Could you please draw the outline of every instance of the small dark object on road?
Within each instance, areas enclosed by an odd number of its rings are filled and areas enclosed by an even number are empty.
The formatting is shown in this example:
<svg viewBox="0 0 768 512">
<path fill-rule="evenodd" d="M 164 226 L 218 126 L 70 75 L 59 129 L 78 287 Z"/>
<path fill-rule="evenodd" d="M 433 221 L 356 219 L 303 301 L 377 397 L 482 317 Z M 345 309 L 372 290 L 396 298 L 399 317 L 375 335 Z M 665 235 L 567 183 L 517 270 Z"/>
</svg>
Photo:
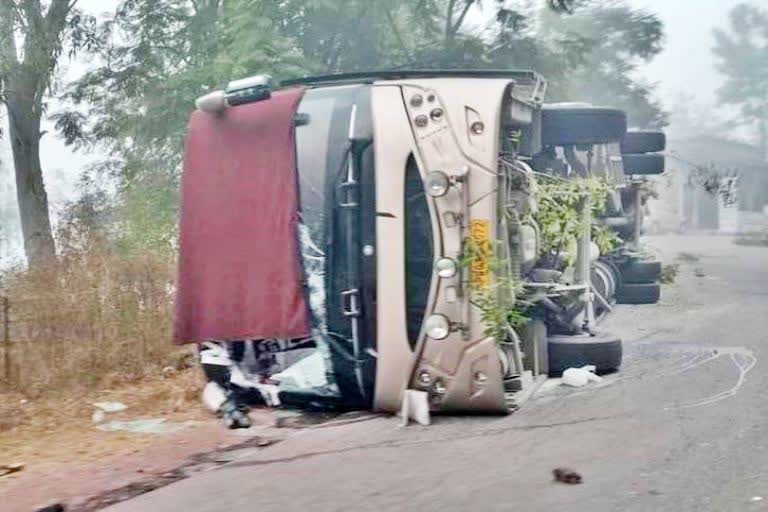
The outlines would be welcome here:
<svg viewBox="0 0 768 512">
<path fill-rule="evenodd" d="M 693 254 L 686 252 L 681 252 L 677 254 L 677 259 L 684 262 L 696 262 L 700 260 L 700 257 L 694 254 Z"/>
<path fill-rule="evenodd" d="M 65 506 L 59 503 L 49 505 L 42 508 L 36 510 L 36 512 L 65 512 L 66 509 Z"/>
<path fill-rule="evenodd" d="M 9 465 L 0 464 L 0 477 L 8 475 L 14 473 L 18 472 L 24 469 L 24 464 L 20 463 L 7 464 Z"/>
<path fill-rule="evenodd" d="M 582 483 L 582 478 L 580 474 L 571 469 L 567 468 L 557 468 L 553 470 L 553 474 L 556 481 L 568 484 L 574 485 Z"/>
</svg>

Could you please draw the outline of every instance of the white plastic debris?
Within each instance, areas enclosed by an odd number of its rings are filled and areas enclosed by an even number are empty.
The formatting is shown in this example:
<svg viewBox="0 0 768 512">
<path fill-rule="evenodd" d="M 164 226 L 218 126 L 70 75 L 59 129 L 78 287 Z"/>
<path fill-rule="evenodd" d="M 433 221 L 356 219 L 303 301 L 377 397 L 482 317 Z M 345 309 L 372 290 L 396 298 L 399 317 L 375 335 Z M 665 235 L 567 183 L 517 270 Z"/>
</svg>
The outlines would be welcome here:
<svg viewBox="0 0 768 512">
<path fill-rule="evenodd" d="M 100 423 L 105 420 L 105 415 L 104 411 L 100 409 L 97 409 L 93 412 L 92 417 L 92 423 Z"/>
<path fill-rule="evenodd" d="M 204 350 L 200 352 L 200 364 L 226 366 L 230 366 L 233 364 L 225 347 L 218 343 L 207 342 L 203 343 Z"/>
<path fill-rule="evenodd" d="M 93 403 L 94 407 L 106 413 L 120 412 L 127 409 L 127 406 L 125 404 L 118 402 L 97 402 Z"/>
<path fill-rule="evenodd" d="M 581 387 L 585 386 L 591 382 L 597 383 L 602 382 L 602 378 L 594 374 L 597 368 L 593 365 L 589 365 L 579 368 L 571 368 L 567 369 L 563 372 L 561 381 L 563 385 L 574 387 Z"/>
<path fill-rule="evenodd" d="M 764 498 L 760 496 L 753 496 L 750 501 L 753 502 L 759 502 L 763 501 Z"/>
<path fill-rule="evenodd" d="M 418 390 L 407 389 L 404 393 L 401 411 L 401 426 L 405 427 L 412 420 L 423 426 L 429 426 L 431 422 L 428 393 Z"/>
<path fill-rule="evenodd" d="M 320 387 L 328 385 L 324 358 L 322 353 L 316 351 L 311 355 L 300 360 L 283 371 L 272 376 L 271 379 L 277 381 L 283 386 L 298 388 L 305 388 Z"/>
<path fill-rule="evenodd" d="M 129 421 L 113 421 L 97 426 L 96 428 L 103 431 L 112 432 L 127 432 L 145 434 L 166 434 L 178 431 L 193 425 L 195 422 L 175 423 L 168 423 L 165 418 L 148 418 Z"/>
<path fill-rule="evenodd" d="M 260 393 L 266 404 L 271 407 L 277 407 L 281 405 L 279 397 L 279 390 L 278 386 L 260 383 L 248 378 L 238 365 L 234 365 L 230 367 L 230 383 L 245 389 L 255 389 Z"/>
<path fill-rule="evenodd" d="M 207 409 L 215 413 L 219 411 L 219 410 L 226 400 L 226 394 L 224 389 L 220 385 L 215 382 L 209 382 L 204 388 L 202 394 L 202 400 Z"/>
</svg>

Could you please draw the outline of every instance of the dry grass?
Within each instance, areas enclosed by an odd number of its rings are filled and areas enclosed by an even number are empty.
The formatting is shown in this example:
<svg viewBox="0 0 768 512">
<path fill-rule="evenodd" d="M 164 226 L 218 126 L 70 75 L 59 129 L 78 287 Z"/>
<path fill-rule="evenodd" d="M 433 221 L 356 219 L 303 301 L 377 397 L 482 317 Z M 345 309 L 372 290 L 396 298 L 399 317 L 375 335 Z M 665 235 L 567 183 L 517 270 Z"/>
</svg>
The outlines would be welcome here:
<svg viewBox="0 0 768 512">
<path fill-rule="evenodd" d="M 171 345 L 171 324 L 173 302 L 174 260 L 170 255 L 146 254 L 127 257 L 112 252 L 91 250 L 71 252 L 46 268 L 13 272 L 4 276 L 3 282 L 11 306 L 12 372 L 0 391 L 21 391 L 28 397 L 40 397 L 117 385 L 122 382 L 135 382 L 149 375 L 159 375 L 165 366 L 181 369 L 189 365 L 189 351 Z"/>
<path fill-rule="evenodd" d="M 23 394 L 16 392 L 0 392 L 0 463 L 19 462 L 27 464 L 96 460 L 123 448 L 137 448 L 151 441 L 152 436 L 115 432 L 103 432 L 96 429 L 91 419 L 94 410 L 93 401 L 118 401 L 129 407 L 125 411 L 108 415 L 108 420 L 125 420 L 146 417 L 164 417 L 171 421 L 210 420 L 210 414 L 204 410 L 199 398 L 203 382 L 202 373 L 196 368 L 190 368 L 166 377 L 156 376 L 112 389 L 107 388 L 56 397 L 45 397 L 29 400 Z"/>
</svg>

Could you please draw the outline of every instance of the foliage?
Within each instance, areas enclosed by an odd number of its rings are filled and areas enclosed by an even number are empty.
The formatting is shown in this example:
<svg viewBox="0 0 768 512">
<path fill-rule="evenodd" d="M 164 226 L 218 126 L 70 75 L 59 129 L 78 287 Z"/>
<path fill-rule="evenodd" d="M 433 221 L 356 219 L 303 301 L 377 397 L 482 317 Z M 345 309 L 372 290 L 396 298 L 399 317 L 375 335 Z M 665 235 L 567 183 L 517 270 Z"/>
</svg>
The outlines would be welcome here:
<svg viewBox="0 0 768 512">
<path fill-rule="evenodd" d="M 676 156 L 673 158 L 689 167 L 686 180 L 689 187 L 700 188 L 710 195 L 718 196 L 724 205 L 732 205 L 737 203 L 738 199 L 738 184 L 741 174 L 737 168 L 723 167 L 712 162 L 703 165 L 692 162 Z"/>
<path fill-rule="evenodd" d="M 614 231 L 603 225 L 597 223 L 593 223 L 591 233 L 592 241 L 596 244 L 599 249 L 601 254 L 607 254 L 614 250 L 621 243 L 621 239 Z"/>
<path fill-rule="evenodd" d="M 575 98 L 596 104 L 620 107 L 627 111 L 631 125 L 640 128 L 660 128 L 666 125 L 667 115 L 653 95 L 654 86 L 636 78 L 636 70 L 641 63 L 646 62 L 658 54 L 663 48 L 663 24 L 656 15 L 633 7 L 623 0 L 611 0 L 607 1 L 587 0 L 570 16 L 555 16 L 546 11 L 541 11 L 539 36 L 543 36 L 543 42 L 551 47 L 550 39 L 576 42 L 576 65 L 566 68 L 564 78 L 554 75 L 550 99 L 556 101 L 571 101 Z M 535 63 L 543 70 L 546 63 Z"/>
<path fill-rule="evenodd" d="M 287 0 L 273 4 L 271 17 L 282 34 L 295 40 L 310 64 L 312 70 L 327 73 L 333 72 L 408 67 L 415 68 L 467 68 L 488 67 L 496 62 L 494 55 L 516 50 L 516 45 L 503 43 L 487 35 L 506 31 L 526 16 L 510 8 L 503 2 L 488 0 L 423 0 L 416 2 L 401 0 L 327 0 L 320 2 L 301 0 Z M 555 12 L 569 12 L 577 2 L 573 0 L 549 0 L 546 7 Z M 484 14 L 490 21 L 487 27 L 468 27 L 468 16 L 473 10 Z M 295 13 L 286 17 L 286 12 Z"/>
<path fill-rule="evenodd" d="M 740 4 L 733 8 L 729 14 L 729 26 L 727 30 L 716 29 L 714 33 L 716 44 L 713 51 L 718 61 L 718 70 L 727 78 L 719 92 L 719 99 L 727 104 L 738 106 L 741 112 L 741 118 L 748 123 L 757 123 L 760 131 L 760 143 L 764 149 L 768 144 L 768 10 L 749 4 Z"/>
<path fill-rule="evenodd" d="M 600 68 L 599 79 L 607 84 L 618 82 L 604 96 L 628 100 L 636 111 L 651 111 L 649 89 L 628 78 L 638 62 L 656 54 L 661 40 L 659 20 L 616 1 L 605 7 L 592 0 L 549 0 L 543 8 L 484 0 L 378 0 L 277 0 L 123 0 L 114 14 L 91 32 L 99 36 L 91 45 L 99 63 L 66 92 L 72 107 L 55 115 L 56 124 L 66 141 L 86 150 L 97 146 L 111 158 L 89 174 L 91 182 L 110 180 L 114 206 L 111 236 L 124 247 L 167 247 L 174 242 L 181 146 L 188 116 L 196 96 L 231 79 L 258 73 L 271 73 L 277 80 L 304 74 L 408 67 L 421 68 L 525 67 L 537 69 L 551 80 L 556 99 L 580 95 L 584 99 L 602 102 L 584 77 L 595 77 L 587 70 Z M 483 9 L 486 26 L 470 26 L 469 13 Z M 644 118 L 661 119 L 658 109 Z M 630 97 L 641 89 L 647 96 Z"/>
<path fill-rule="evenodd" d="M 74 7 L 76 2 L 68 0 L 52 0 L 44 7 L 40 1 L 0 0 L 0 103 L 6 107 L 11 147 L 14 161 L 18 202 L 25 252 L 30 265 L 45 264 L 55 256 L 55 247 L 48 210 L 48 201 L 40 161 L 41 118 L 45 108 L 44 100 L 50 90 L 66 39 L 70 38 L 70 56 L 80 48 L 94 49 L 92 31 L 95 22 L 92 17 L 86 16 Z"/>
<path fill-rule="evenodd" d="M 185 128 L 194 100 L 208 89 L 225 85 L 229 79 L 259 72 L 271 73 L 279 77 L 296 75 L 303 70 L 301 57 L 288 39 L 280 37 L 261 2 L 245 0 L 213 0 L 190 2 L 183 0 L 125 0 L 100 27 L 100 65 L 87 73 L 66 92 L 73 108 L 55 115 L 56 125 L 68 142 L 86 150 L 96 146 L 113 156 L 91 172 L 90 181 L 108 178 L 114 182 L 121 222 L 113 225 L 118 243 L 128 247 L 164 249 L 172 245 L 175 235 L 178 179 Z"/>
<path fill-rule="evenodd" d="M 738 187 L 739 171 L 733 168 L 727 169 L 722 168 L 712 163 L 705 165 L 698 165 L 689 170 L 688 175 L 688 185 L 694 187 L 701 187 L 707 194 L 718 196 L 725 205 L 734 205 L 738 200 Z"/>
<path fill-rule="evenodd" d="M 469 283 L 470 303 L 480 310 L 481 321 L 485 327 L 484 336 L 493 337 L 497 340 L 504 340 L 507 336 L 505 330 L 507 326 L 518 328 L 530 321 L 528 314 L 531 304 L 521 298 L 522 285 L 515 280 L 510 273 L 508 266 L 509 262 L 507 256 L 501 256 L 504 252 L 500 242 L 481 246 L 468 238 L 463 242 L 461 265 L 467 271 L 471 273 L 473 264 L 479 261 L 487 268 L 489 277 L 487 282 L 475 279 L 470 275 Z"/>
<path fill-rule="evenodd" d="M 535 217 L 541 229 L 541 248 L 543 254 L 554 256 L 556 260 L 563 256 L 569 256 L 571 261 L 565 263 L 572 264 L 575 257 L 569 247 L 580 236 L 584 229 L 585 216 L 581 213 L 587 197 L 594 217 L 604 212 L 606 196 L 613 188 L 607 179 L 597 177 L 564 179 L 554 176 L 539 176 L 535 193 L 538 209 Z M 600 226 L 592 225 L 593 239 L 603 252 L 609 252 L 615 245 L 617 238 L 609 231 Z"/>
</svg>

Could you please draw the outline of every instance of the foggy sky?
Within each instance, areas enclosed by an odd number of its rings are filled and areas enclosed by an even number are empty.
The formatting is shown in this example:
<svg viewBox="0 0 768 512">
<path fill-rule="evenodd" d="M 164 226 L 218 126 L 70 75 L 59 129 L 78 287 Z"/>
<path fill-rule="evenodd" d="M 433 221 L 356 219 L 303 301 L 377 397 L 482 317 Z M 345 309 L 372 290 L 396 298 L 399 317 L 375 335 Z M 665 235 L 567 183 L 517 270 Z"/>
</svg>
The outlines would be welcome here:
<svg viewBox="0 0 768 512">
<path fill-rule="evenodd" d="M 641 68 L 641 76 L 649 81 L 658 82 L 658 93 L 667 108 L 672 109 L 683 93 L 694 98 L 697 105 L 708 108 L 716 103 L 716 90 L 723 81 L 716 70 L 711 49 L 714 43 L 712 28 L 726 26 L 728 12 L 740 0 L 630 0 L 633 6 L 642 7 L 658 14 L 664 23 L 666 31 L 666 43 L 664 51 L 657 58 Z M 99 155 L 86 155 L 74 153 L 55 137 L 49 126 L 49 133 L 41 140 L 41 158 L 51 206 L 54 213 L 67 201 L 76 196 L 76 186 L 80 172 L 88 163 L 98 159 Z M 15 196 L 12 161 L 6 140 L 0 143 L 0 209 L 2 228 L 0 235 L 18 231 L 18 216 L 14 214 Z M 117 0 L 80 0 L 79 5 L 84 9 L 95 14 L 102 13 L 117 4 Z M 0 263 L 10 255 L 20 255 L 20 241 L 18 235 L 9 240 L 0 240 Z M 83 67 L 83 63 L 66 63 L 70 75 L 76 75 Z M 752 0 L 753 4 L 768 7 L 768 0 Z"/>
</svg>

